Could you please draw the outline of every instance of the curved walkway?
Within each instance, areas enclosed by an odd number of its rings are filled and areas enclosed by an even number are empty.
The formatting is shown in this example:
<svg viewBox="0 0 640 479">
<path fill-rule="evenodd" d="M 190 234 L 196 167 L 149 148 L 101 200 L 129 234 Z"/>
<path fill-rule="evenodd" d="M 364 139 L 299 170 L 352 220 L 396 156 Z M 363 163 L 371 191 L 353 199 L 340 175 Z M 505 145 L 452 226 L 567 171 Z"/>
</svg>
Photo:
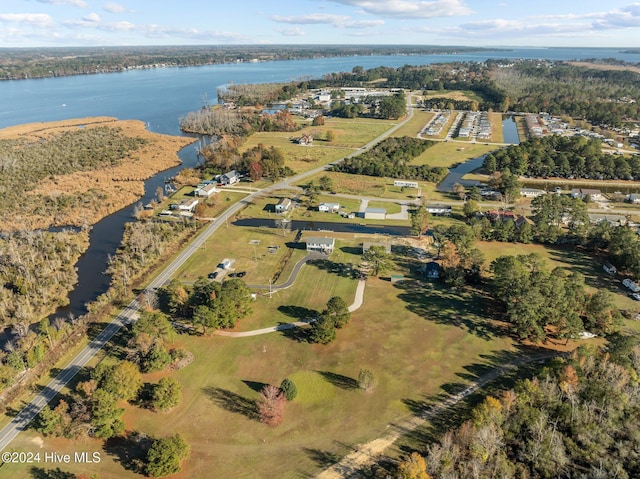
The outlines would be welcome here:
<svg viewBox="0 0 640 479">
<path fill-rule="evenodd" d="M 308 321 L 300 321 L 289 323 L 280 324 L 276 326 L 255 330 L 243 332 L 219 331 L 220 330 L 214 332 L 215 335 L 227 337 L 248 337 L 261 335 L 291 329 L 298 327 L 305 326 L 314 321 L 310 320 Z M 364 280 L 359 280 L 355 296 L 354 301 L 348 308 L 349 312 L 354 312 L 362 306 L 364 297 L 364 293 L 366 281 Z"/>
<path fill-rule="evenodd" d="M 278 285 L 261 285 L 247 284 L 247 287 L 251 289 L 264 289 L 273 291 L 273 292 L 289 288 L 295 281 L 303 265 L 310 261 L 318 259 L 323 259 L 327 257 L 325 254 L 318 252 L 309 252 L 306 256 L 297 262 L 292 271 L 288 280 L 285 282 Z"/>
</svg>

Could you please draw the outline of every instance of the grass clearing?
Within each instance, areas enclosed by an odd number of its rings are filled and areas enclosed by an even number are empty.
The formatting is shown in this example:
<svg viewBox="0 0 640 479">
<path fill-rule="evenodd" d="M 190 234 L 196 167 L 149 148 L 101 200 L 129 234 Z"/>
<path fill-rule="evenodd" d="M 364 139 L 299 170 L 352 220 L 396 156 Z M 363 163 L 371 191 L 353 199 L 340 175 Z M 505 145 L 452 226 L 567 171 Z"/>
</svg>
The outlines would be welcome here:
<svg viewBox="0 0 640 479">
<path fill-rule="evenodd" d="M 429 121 L 435 116 L 435 113 L 418 109 L 413 109 L 413 117 L 404 125 L 390 135 L 393 137 L 402 137 L 406 136 L 413 137 L 417 137 L 418 135 Z"/>
<path fill-rule="evenodd" d="M 495 150 L 496 146 L 486 145 L 478 143 L 444 142 L 439 142 L 428 149 L 412 161 L 412 164 L 419 165 L 428 165 L 432 167 L 445 167 L 449 168 L 456 164 L 465 162 L 469 160 Z"/>
</svg>

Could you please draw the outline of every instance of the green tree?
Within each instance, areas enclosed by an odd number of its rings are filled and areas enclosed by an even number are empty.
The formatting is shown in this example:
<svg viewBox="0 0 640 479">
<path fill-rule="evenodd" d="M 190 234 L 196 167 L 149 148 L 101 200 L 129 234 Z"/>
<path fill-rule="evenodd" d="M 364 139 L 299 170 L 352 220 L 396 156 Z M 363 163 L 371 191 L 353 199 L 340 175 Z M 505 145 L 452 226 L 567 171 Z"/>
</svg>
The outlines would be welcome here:
<svg viewBox="0 0 640 479">
<path fill-rule="evenodd" d="M 309 338 L 312 343 L 328 344 L 335 340 L 336 332 L 335 324 L 333 318 L 321 315 L 312 324 Z"/>
<path fill-rule="evenodd" d="M 153 389 L 151 403 L 153 408 L 160 411 L 166 411 L 178 405 L 182 396 L 182 387 L 178 381 L 169 377 L 161 378 L 159 382 Z"/>
<path fill-rule="evenodd" d="M 475 216 L 480 210 L 480 208 L 477 201 L 470 199 L 464 203 L 463 208 L 463 214 L 468 218 L 476 217 Z"/>
<path fill-rule="evenodd" d="M 297 395 L 297 388 L 294 382 L 288 378 L 285 378 L 280 385 L 280 389 L 287 401 L 292 401 Z"/>
<path fill-rule="evenodd" d="M 125 429 L 125 425 L 122 419 L 125 410 L 117 406 L 118 399 L 115 395 L 103 389 L 97 389 L 92 396 L 91 421 L 94 436 L 105 439 L 120 435 Z"/>
<path fill-rule="evenodd" d="M 392 266 L 392 262 L 389 254 L 388 254 L 383 246 L 374 246 L 376 245 L 370 247 L 367 251 L 363 253 L 362 259 L 363 263 L 366 263 L 366 268 L 370 274 L 376 277 L 387 272 Z"/>
<path fill-rule="evenodd" d="M 342 297 L 335 296 L 330 299 L 329 300 L 324 311 L 323 311 L 322 315 L 332 319 L 334 322 L 334 326 L 339 329 L 346 325 L 350 321 L 351 314 L 348 309 L 348 306 Z"/>
<path fill-rule="evenodd" d="M 418 206 L 411 214 L 411 234 L 418 236 L 422 236 L 427 230 L 430 219 L 429 214 L 423 206 Z"/>
<path fill-rule="evenodd" d="M 94 370 L 92 376 L 99 388 L 122 400 L 129 401 L 136 398 L 143 384 L 141 373 L 136 365 L 129 361 L 121 361 L 114 365 L 105 365 L 101 363 Z"/>
<path fill-rule="evenodd" d="M 203 305 L 200 305 L 195 308 L 192 319 L 194 324 L 202 326 L 202 333 L 205 334 L 208 330 L 216 328 L 220 326 L 216 312 L 207 306 Z"/>
<path fill-rule="evenodd" d="M 186 459 L 190 453 L 190 447 L 179 434 L 154 440 L 147 454 L 146 469 L 147 474 L 153 477 L 160 477 L 175 473 L 180 470 L 182 461 Z"/>
<path fill-rule="evenodd" d="M 169 320 L 168 316 L 158 311 L 143 311 L 138 319 L 133 326 L 133 332 L 135 336 L 144 333 L 148 335 L 154 340 L 159 339 L 165 341 L 169 341 L 173 339 L 175 331 Z"/>
<path fill-rule="evenodd" d="M 141 366 L 144 372 L 162 371 L 170 364 L 172 360 L 171 356 L 163 344 L 159 342 L 155 342 L 147 353 L 143 358 Z"/>
<path fill-rule="evenodd" d="M 325 175 L 319 179 L 319 186 L 321 190 L 328 191 L 333 191 L 333 182 L 332 180 L 329 176 Z"/>
</svg>

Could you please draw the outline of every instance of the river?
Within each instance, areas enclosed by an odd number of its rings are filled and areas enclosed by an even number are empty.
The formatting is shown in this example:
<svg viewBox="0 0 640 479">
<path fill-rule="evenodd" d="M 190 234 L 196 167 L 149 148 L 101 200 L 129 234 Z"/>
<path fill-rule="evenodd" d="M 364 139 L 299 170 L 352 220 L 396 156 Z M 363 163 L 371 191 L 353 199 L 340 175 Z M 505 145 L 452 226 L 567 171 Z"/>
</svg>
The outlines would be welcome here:
<svg viewBox="0 0 640 479">
<path fill-rule="evenodd" d="M 196 67 L 138 70 L 116 73 L 0 82 L 0 128 L 19 124 L 98 116 L 111 116 L 121 119 L 137 119 L 145 122 L 149 131 L 179 135 L 179 117 L 203 106 L 203 101 L 216 102 L 218 88 L 234 83 L 284 82 L 307 77 L 317 78 L 325 74 L 338 71 L 350 71 L 356 66 L 367 68 L 382 66 L 396 67 L 408 64 L 419 65 L 457 61 L 484 61 L 489 58 L 544 58 L 556 60 L 599 58 L 616 58 L 630 62 L 640 62 L 640 54 L 621 53 L 622 49 L 544 48 L 516 48 L 492 52 L 478 52 L 455 55 L 360 56 L 253 63 L 242 63 Z M 95 225 L 91 231 L 89 248 L 77 263 L 79 283 L 70 296 L 70 306 L 59 313 L 84 314 L 85 305 L 107 289 L 110 279 L 104 273 L 108 256 L 114 254 L 121 240 L 125 222 L 132 220 L 132 207 L 128 207 L 105 218 Z M 172 176 L 183 167 L 196 165 L 195 147 L 188 147 L 179 153 L 184 165 L 159 174 L 145 182 L 145 196 L 141 201 L 147 203 L 166 176 Z"/>
</svg>

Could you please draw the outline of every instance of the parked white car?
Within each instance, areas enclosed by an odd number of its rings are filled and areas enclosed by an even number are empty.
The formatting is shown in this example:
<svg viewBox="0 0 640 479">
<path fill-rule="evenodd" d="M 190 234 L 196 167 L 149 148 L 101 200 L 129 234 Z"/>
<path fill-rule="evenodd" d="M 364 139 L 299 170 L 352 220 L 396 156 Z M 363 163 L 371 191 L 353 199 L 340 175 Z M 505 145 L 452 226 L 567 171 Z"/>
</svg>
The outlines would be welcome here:
<svg viewBox="0 0 640 479">
<path fill-rule="evenodd" d="M 629 289 L 634 293 L 639 293 L 640 291 L 640 286 L 639 286 L 634 282 L 628 278 L 625 278 L 622 282 L 623 285 Z"/>
<path fill-rule="evenodd" d="M 614 266 L 609 263 L 605 263 L 603 266 L 604 271 L 608 273 L 609 274 L 616 274 L 617 270 Z"/>
</svg>

